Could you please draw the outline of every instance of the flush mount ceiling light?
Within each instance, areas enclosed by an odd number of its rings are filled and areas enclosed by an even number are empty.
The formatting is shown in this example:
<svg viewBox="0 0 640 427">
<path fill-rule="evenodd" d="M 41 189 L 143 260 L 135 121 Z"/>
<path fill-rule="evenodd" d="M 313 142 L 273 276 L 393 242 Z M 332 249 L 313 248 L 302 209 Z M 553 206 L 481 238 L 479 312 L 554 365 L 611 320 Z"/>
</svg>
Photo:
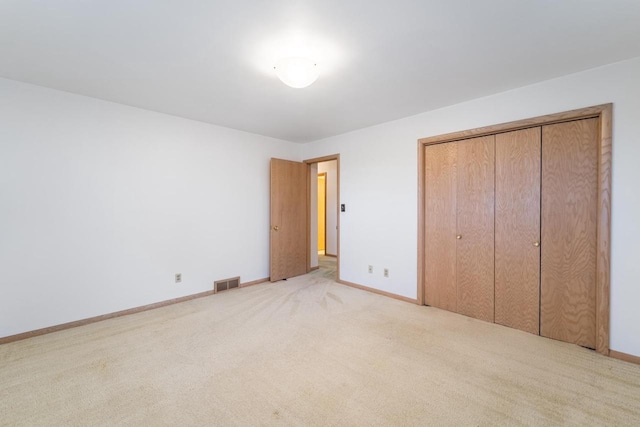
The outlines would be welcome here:
<svg viewBox="0 0 640 427">
<path fill-rule="evenodd" d="M 274 67 L 277 75 L 282 82 L 291 87 L 296 88 L 303 88 L 308 86 L 317 80 L 319 73 L 316 63 L 311 59 L 300 57 L 288 57 L 279 60 Z"/>
</svg>

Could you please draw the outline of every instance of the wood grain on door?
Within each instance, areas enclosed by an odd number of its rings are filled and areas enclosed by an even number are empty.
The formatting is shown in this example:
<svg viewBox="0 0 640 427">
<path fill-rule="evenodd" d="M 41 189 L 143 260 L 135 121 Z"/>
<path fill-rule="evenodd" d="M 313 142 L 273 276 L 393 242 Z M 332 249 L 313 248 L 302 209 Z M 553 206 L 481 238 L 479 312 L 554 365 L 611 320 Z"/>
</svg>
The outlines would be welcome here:
<svg viewBox="0 0 640 427">
<path fill-rule="evenodd" d="M 597 118 L 542 126 L 542 189 L 541 210 L 542 214 L 541 243 L 542 266 L 541 273 L 541 335 L 593 348 L 595 344 L 596 258 L 596 243 L 598 176 L 598 142 L 599 124 Z"/>
<path fill-rule="evenodd" d="M 541 127 L 496 134 L 495 225 L 495 322 L 507 326 L 539 335 L 540 265 L 540 203 Z"/>
<path fill-rule="evenodd" d="M 271 213 L 270 250 L 270 281 L 275 281 L 304 274 L 307 272 L 307 175 L 307 164 L 279 159 L 271 159 L 271 168 L 270 209 Z"/>
<path fill-rule="evenodd" d="M 457 263 L 456 267 L 457 277 L 457 304 L 459 313 L 490 322 L 494 322 L 494 191 L 495 161 L 495 135 L 491 135 L 457 142 Z"/>
<path fill-rule="evenodd" d="M 425 148 L 425 250 L 425 274 L 424 278 L 425 304 L 451 311 L 457 311 L 456 256 L 456 191 L 457 171 L 456 167 L 457 155 L 457 143 L 447 143 L 429 146 Z"/>
</svg>

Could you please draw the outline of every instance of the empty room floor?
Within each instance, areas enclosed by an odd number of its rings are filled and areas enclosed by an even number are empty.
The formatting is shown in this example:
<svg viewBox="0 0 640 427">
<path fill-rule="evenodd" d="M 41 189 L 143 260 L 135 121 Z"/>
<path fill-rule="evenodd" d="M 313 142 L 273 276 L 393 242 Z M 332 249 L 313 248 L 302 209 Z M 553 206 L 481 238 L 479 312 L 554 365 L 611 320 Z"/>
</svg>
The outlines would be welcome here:
<svg viewBox="0 0 640 427">
<path fill-rule="evenodd" d="M 286 281 L 258 285 L 0 346 L 0 425 L 338 425 L 640 425 L 640 366 L 607 358 L 586 349 L 428 307 L 422 307 L 337 284 L 316 272 Z"/>
</svg>

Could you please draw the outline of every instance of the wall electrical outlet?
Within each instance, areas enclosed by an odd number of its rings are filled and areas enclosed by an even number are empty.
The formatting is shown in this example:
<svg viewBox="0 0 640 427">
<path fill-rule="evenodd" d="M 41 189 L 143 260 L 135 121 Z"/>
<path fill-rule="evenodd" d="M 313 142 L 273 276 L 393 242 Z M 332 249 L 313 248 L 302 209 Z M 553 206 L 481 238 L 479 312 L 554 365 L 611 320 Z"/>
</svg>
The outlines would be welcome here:
<svg viewBox="0 0 640 427">
<path fill-rule="evenodd" d="M 368 267 L 368 273 L 371 273 L 369 274 L 373 273 L 373 267 L 374 266 L 370 265 Z"/>
<path fill-rule="evenodd" d="M 384 277 L 389 277 L 389 269 L 385 268 L 384 271 Z"/>
<path fill-rule="evenodd" d="M 176 275 L 175 273 L 175 283 L 181 283 L 181 273 L 177 273 Z"/>
</svg>

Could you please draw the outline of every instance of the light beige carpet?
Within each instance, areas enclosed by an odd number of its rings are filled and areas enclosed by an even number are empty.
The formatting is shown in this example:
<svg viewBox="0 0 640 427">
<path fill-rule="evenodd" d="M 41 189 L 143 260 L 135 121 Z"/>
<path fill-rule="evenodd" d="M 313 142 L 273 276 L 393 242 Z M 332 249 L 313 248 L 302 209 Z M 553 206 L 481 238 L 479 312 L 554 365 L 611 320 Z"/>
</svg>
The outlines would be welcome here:
<svg viewBox="0 0 640 427">
<path fill-rule="evenodd" d="M 182 425 L 256 426 L 263 425 L 371 426 L 514 425 L 640 425 L 640 366 L 606 358 L 585 349 L 427 307 L 420 307 L 340 285 L 322 277 L 322 271 L 286 281 L 244 288 L 172 306 L 0 346 L 0 424 L 13 426 Z"/>
<path fill-rule="evenodd" d="M 318 259 L 319 271 L 312 273 L 317 276 L 319 275 L 324 278 L 333 280 L 337 280 L 337 261 L 336 257 L 332 257 L 324 255 L 319 255 Z"/>
</svg>

